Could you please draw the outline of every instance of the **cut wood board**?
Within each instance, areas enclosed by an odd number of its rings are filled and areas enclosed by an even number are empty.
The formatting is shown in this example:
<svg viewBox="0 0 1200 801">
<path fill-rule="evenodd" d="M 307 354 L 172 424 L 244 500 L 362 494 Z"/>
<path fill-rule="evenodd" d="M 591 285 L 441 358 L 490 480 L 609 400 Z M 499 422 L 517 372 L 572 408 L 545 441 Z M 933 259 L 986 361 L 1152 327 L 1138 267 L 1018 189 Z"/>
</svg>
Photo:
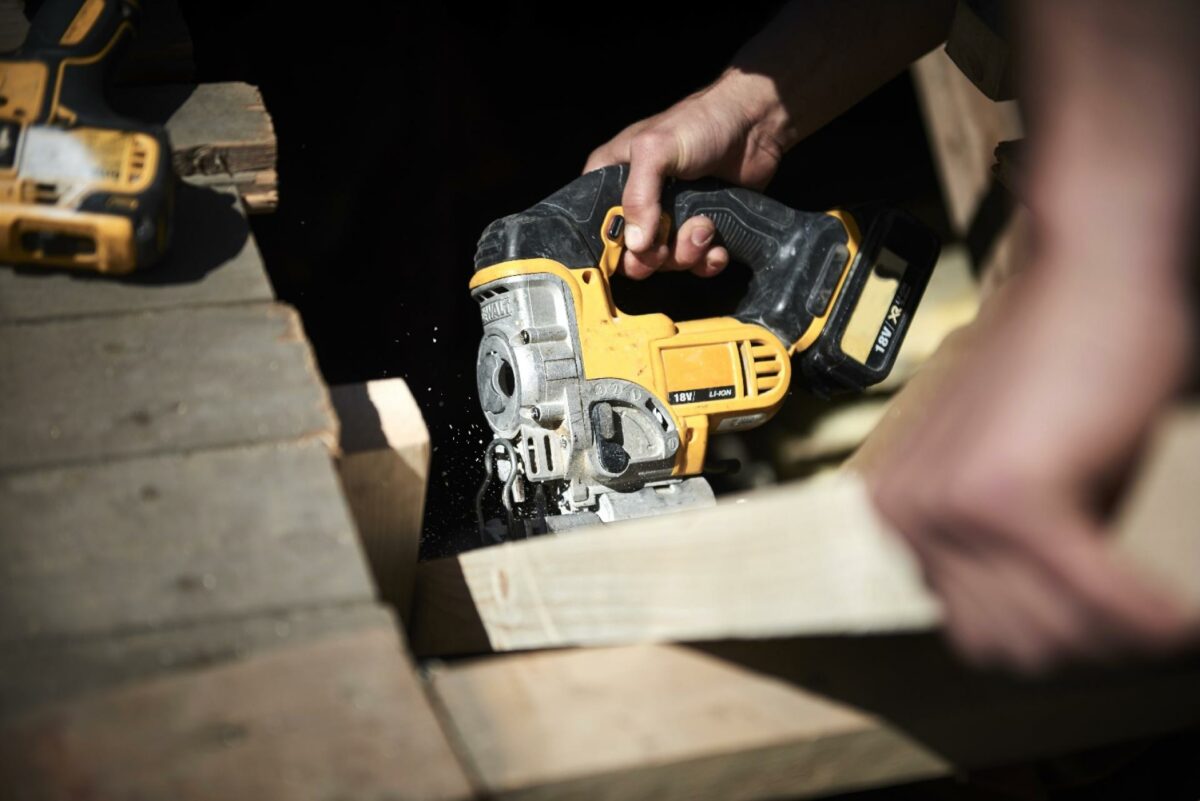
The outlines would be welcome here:
<svg viewBox="0 0 1200 801">
<path fill-rule="evenodd" d="M 244 184 L 250 175 L 263 176 L 264 183 L 258 189 L 260 195 L 273 190 L 265 184 L 275 180 L 277 149 L 274 128 L 258 88 L 244 83 L 233 82 L 193 85 L 142 86 L 113 91 L 114 104 L 120 112 L 144 121 L 165 125 L 170 138 L 176 172 L 183 177 L 199 176 L 218 177 L 231 183 L 240 175 L 239 182 Z M 275 204 L 259 198 L 246 198 L 249 212 L 268 210 Z"/>
<path fill-rule="evenodd" d="M 0 323 L 189 306 L 270 301 L 274 296 L 259 252 L 234 189 L 225 187 L 200 187 L 184 182 L 178 189 L 172 245 L 164 260 L 150 269 L 125 278 L 103 277 L 87 272 L 23 267 L 0 266 Z"/>
<path fill-rule="evenodd" d="M 318 595 L 311 600 L 316 606 L 303 605 L 244 616 L 222 618 L 138 632 L 34 639 L 5 643 L 0 649 L 0 719 L 9 718 L 46 704 L 70 700 L 105 689 L 133 683 L 166 674 L 241 660 L 258 653 L 336 634 L 345 634 L 371 627 L 395 626 L 391 615 L 375 603 L 322 604 L 326 599 Z"/>
<path fill-rule="evenodd" d="M 562 646 L 788 636 L 803 633 L 861 633 L 929 628 L 939 615 L 903 545 L 876 517 L 858 480 L 832 477 L 806 485 L 764 490 L 708 508 L 620 523 L 562 536 L 550 536 L 485 548 L 419 565 L 411 635 L 417 654 L 438 655 L 491 649 L 501 651 Z M 475 639 L 481 621 L 486 637 L 482 643 Z"/>
<path fill-rule="evenodd" d="M 403 379 L 396 378 L 331 388 L 331 399 L 341 425 L 341 453 L 338 464 L 341 481 L 381 597 L 396 608 L 403 619 L 408 620 L 414 572 L 418 555 L 431 451 L 429 434 L 416 401 Z"/>
<path fill-rule="evenodd" d="M 651 645 L 510 655 L 432 668 L 430 683 L 457 739 L 491 796 L 505 801 L 568 798 L 617 800 L 807 798 L 1056 755 L 1179 729 L 1200 722 L 1200 663 L 1188 663 L 1072 674 L 1050 681 L 1025 681 L 965 669 L 932 635 L 728 643 L 707 649 Z"/>
<path fill-rule="evenodd" d="M 874 512 L 860 478 L 849 473 L 724 501 L 715 507 L 485 548 L 419 566 L 411 632 L 414 651 L 428 655 L 661 641 L 697 641 L 916 631 L 935 627 L 939 618 L 936 602 L 923 585 L 913 559 L 896 535 Z M 1195 550 L 1195 527 L 1182 536 L 1153 522 L 1153 517 L 1134 515 L 1117 534 L 1136 550 L 1149 578 L 1169 588 L 1176 581 L 1180 601 L 1197 600 L 1192 566 L 1165 569 Z M 1200 413 L 1173 418 L 1160 442 L 1197 441 Z M 1159 500 L 1160 513 L 1195 520 L 1195 502 L 1186 497 Z M 1200 464 L 1200 451 L 1191 448 L 1171 474 L 1193 474 Z M 1150 476 L 1167 454 L 1153 452 L 1148 461 Z M 1138 493 L 1155 493 L 1157 487 L 1142 483 Z M 1148 520 L 1146 528 L 1128 528 Z"/>
<path fill-rule="evenodd" d="M 0 641 L 144 630 L 231 616 L 309 606 L 373 600 L 373 589 L 325 446 L 312 442 L 125 460 L 112 463 L 0 475 Z"/>
<path fill-rule="evenodd" d="M 0 787 L 19 788 L 25 798 L 171 799 L 175 801 L 250 799 L 257 801 L 329 801 L 333 799 L 447 799 L 471 798 L 471 790 L 390 625 L 269 651 L 235 663 L 189 671 L 51 706 L 13 720 L 0 729 Z"/>
<path fill-rule="evenodd" d="M 1 326 L 0 334 L 0 471 L 157 453 L 183 451 L 281 440 L 318 439 L 335 448 L 337 424 L 295 311 L 275 304 L 240 304 Z"/>
</svg>

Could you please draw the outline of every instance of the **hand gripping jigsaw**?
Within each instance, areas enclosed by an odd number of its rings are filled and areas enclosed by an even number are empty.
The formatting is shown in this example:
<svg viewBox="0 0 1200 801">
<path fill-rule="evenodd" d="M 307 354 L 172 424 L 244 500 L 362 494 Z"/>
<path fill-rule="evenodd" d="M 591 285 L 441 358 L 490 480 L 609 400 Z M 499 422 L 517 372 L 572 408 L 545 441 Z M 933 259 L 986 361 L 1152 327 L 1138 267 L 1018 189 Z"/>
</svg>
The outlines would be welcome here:
<svg viewBox="0 0 1200 801">
<path fill-rule="evenodd" d="M 649 515 L 713 502 L 712 491 L 702 476 L 709 435 L 758 427 L 777 413 L 788 391 L 795 365 L 806 388 L 821 396 L 865 389 L 889 374 L 931 272 L 940 247 L 933 233 L 901 211 L 881 211 L 871 216 L 794 210 L 756 192 L 711 181 L 677 181 L 664 190 L 660 242 L 682 221 L 701 214 L 715 223 L 716 241 L 753 272 L 748 291 L 732 316 L 674 322 L 664 314 L 625 315 L 614 306 L 609 282 L 622 257 L 624 221 L 620 204 L 628 167 L 620 164 L 585 174 L 528 210 L 493 222 L 480 237 L 470 289 L 482 312 L 483 332 L 476 365 L 479 400 L 495 438 L 485 450 L 486 477 L 475 502 L 484 542 Z M 507 520 L 484 520 L 491 485 L 497 484 Z"/>
</svg>

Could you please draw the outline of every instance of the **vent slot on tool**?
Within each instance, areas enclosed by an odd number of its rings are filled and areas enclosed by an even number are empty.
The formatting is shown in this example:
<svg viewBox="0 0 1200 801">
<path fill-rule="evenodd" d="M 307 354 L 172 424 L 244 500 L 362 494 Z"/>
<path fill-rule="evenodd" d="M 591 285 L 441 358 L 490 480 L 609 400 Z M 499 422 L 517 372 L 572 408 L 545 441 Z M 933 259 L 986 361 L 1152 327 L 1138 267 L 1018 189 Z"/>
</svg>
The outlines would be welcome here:
<svg viewBox="0 0 1200 801">
<path fill-rule="evenodd" d="M 749 340 L 741 343 L 740 348 L 742 355 L 744 374 L 746 381 L 747 395 L 757 395 L 770 391 L 779 385 L 784 366 L 777 350 L 762 340 Z"/>
<path fill-rule="evenodd" d="M 148 159 L 148 152 L 144 146 L 136 142 L 131 146 L 130 159 L 130 166 L 128 178 L 131 183 L 135 183 L 141 181 L 145 173 L 145 170 Z"/>
<path fill-rule="evenodd" d="M 501 286 L 489 289 L 482 290 L 475 295 L 477 302 L 481 305 L 494 298 L 509 291 L 508 287 Z"/>
</svg>

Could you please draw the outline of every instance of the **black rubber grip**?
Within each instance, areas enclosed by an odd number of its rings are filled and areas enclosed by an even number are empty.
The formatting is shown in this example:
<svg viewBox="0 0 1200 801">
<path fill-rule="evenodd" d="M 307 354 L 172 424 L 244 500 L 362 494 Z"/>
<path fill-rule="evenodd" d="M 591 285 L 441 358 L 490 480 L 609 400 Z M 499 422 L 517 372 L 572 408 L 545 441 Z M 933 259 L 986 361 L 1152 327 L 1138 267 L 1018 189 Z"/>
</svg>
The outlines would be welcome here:
<svg viewBox="0 0 1200 801">
<path fill-rule="evenodd" d="M 828 276 L 839 277 L 845 265 L 849 235 L 839 220 L 825 213 L 798 211 L 755 192 L 708 179 L 700 181 L 675 181 L 665 186 L 662 201 L 676 228 L 689 218 L 703 214 L 714 222 L 717 243 L 726 247 L 732 259 L 749 267 L 753 273 L 748 291 L 733 316 L 743 321 L 763 325 L 787 345 L 793 344 L 824 309 L 833 293 Z M 615 165 L 587 173 L 529 209 L 494 222 L 482 234 L 475 257 L 476 270 L 514 259 L 551 258 L 573 269 L 596 265 L 605 246 L 600 230 L 608 210 L 620 204 L 628 170 L 627 165 Z M 840 254 L 841 262 L 830 266 L 830 258 Z"/>
<path fill-rule="evenodd" d="M 789 346 L 800 338 L 814 317 L 824 313 L 833 289 L 822 277 L 839 277 L 847 264 L 849 235 L 839 220 L 823 212 L 807 212 L 796 210 L 748 189 L 716 185 L 676 183 L 664 192 L 663 201 L 677 225 L 694 216 L 706 216 L 714 222 L 717 243 L 726 247 L 732 260 L 746 265 L 753 273 L 747 292 L 733 316 L 743 321 L 758 324 L 771 331 Z M 814 292 L 826 289 L 824 305 L 814 299 Z M 830 257 L 839 255 L 837 264 L 828 264 Z"/>
</svg>

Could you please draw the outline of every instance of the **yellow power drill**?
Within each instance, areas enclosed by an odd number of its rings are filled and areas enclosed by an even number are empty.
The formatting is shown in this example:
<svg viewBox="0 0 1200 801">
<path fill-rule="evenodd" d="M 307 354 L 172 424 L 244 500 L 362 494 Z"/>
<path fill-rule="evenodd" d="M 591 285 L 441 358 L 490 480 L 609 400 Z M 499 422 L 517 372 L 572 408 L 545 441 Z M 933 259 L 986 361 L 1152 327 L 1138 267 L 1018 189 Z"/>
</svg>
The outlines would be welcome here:
<svg viewBox="0 0 1200 801">
<path fill-rule="evenodd" d="M 137 0 L 46 0 L 34 17 L 22 48 L 0 59 L 0 262 L 87 269 L 107 273 L 125 273 L 150 265 L 162 255 L 169 243 L 174 184 L 166 130 L 124 119 L 109 109 L 104 98 L 105 73 L 134 36 L 139 9 Z"/>
<path fill-rule="evenodd" d="M 642 516 L 713 502 L 712 490 L 701 476 L 710 434 L 754 428 L 771 418 L 784 402 L 793 374 L 793 355 L 806 388 L 821 396 L 861 390 L 884 379 L 890 371 L 939 254 L 937 236 L 911 217 L 893 209 L 869 215 L 797 211 L 755 192 L 710 181 L 675 181 L 664 191 L 660 241 L 686 219 L 703 214 L 715 224 L 716 241 L 753 272 L 748 291 L 732 316 L 675 322 L 664 314 L 625 315 L 615 308 L 609 282 L 622 257 L 624 220 L 620 202 L 629 168 L 620 164 L 588 173 L 526 211 L 493 222 L 480 237 L 470 289 L 483 317 L 483 335 L 475 367 L 480 404 L 495 437 L 485 451 L 486 476 L 475 503 L 484 542 Z M 507 520 L 488 520 L 483 507 L 497 475 Z"/>
</svg>

